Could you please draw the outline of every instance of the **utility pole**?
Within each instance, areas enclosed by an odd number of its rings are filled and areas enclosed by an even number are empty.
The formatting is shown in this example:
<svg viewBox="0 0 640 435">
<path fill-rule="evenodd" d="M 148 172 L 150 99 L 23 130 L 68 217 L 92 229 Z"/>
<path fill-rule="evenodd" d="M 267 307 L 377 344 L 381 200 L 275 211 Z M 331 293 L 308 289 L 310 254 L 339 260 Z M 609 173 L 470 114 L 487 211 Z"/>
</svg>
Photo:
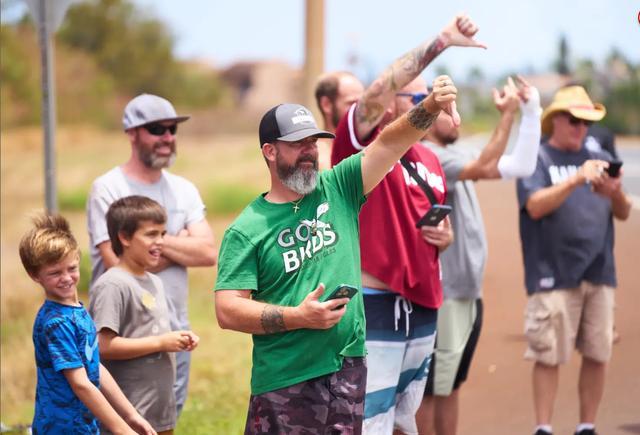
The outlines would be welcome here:
<svg viewBox="0 0 640 435">
<path fill-rule="evenodd" d="M 315 83 L 318 77 L 324 70 L 324 10 L 324 0 L 306 0 L 305 17 L 305 55 L 303 85 L 303 99 L 305 106 L 309 108 L 317 119 L 322 119 L 315 104 L 314 91 Z"/>
<path fill-rule="evenodd" d="M 40 47 L 42 75 L 41 85 L 42 89 L 42 119 L 44 142 L 43 150 L 44 154 L 45 207 L 48 213 L 54 213 L 58 211 L 57 200 L 56 173 L 55 166 L 55 134 L 56 118 L 55 95 L 54 66 L 54 57 L 52 36 L 60 25 L 68 7 L 75 0 L 25 0 L 36 25 Z"/>
</svg>

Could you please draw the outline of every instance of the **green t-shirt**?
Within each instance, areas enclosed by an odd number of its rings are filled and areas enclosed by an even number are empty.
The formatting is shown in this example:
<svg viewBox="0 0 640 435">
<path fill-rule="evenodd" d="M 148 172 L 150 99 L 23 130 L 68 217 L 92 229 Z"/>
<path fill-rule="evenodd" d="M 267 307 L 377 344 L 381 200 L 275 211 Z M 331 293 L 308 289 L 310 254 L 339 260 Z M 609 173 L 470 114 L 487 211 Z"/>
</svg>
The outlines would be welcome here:
<svg viewBox="0 0 640 435">
<path fill-rule="evenodd" d="M 349 284 L 361 290 L 358 213 L 364 202 L 361 169 L 361 154 L 356 154 L 333 168 L 320 174 L 317 188 L 298 203 L 300 209 L 295 213 L 292 203 L 276 204 L 267 202 L 262 194 L 247 207 L 226 231 L 221 245 L 217 280 L 215 290 L 252 290 L 253 300 L 281 306 L 297 306 L 321 281 L 327 286 L 321 301 L 340 284 Z M 266 335 L 253 335 L 253 362 L 251 388 L 254 395 L 265 393 L 337 371 L 341 368 L 343 357 L 365 356 L 365 323 L 362 293 L 360 290 L 348 304 L 346 312 L 339 323 L 327 330 L 301 329 Z"/>
</svg>

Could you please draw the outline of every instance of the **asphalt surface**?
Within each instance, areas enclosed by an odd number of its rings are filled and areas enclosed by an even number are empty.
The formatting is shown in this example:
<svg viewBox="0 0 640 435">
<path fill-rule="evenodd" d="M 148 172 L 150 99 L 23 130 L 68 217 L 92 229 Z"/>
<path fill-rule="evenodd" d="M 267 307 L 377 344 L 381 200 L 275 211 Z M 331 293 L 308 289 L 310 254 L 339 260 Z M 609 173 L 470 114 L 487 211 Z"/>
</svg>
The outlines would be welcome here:
<svg viewBox="0 0 640 435">
<path fill-rule="evenodd" d="M 531 434 L 534 425 L 531 386 L 531 363 L 523 359 L 525 344 L 523 333 L 523 315 L 526 299 L 523 278 L 522 256 L 518 232 L 518 217 L 514 182 L 491 181 L 476 183 L 489 239 L 489 256 L 484 285 L 485 320 L 478 348 L 468 381 L 461 390 L 461 400 L 459 434 L 498 435 Z M 622 339 L 614 347 L 614 354 L 609 367 L 605 393 L 597 421 L 598 433 L 602 435 L 618 435 L 640 434 L 640 315 L 640 263 L 638 252 L 640 245 L 640 210 L 636 202 L 636 208 L 627 222 L 616 222 L 616 240 L 615 253 L 619 285 L 616 294 L 616 325 Z M 553 423 L 555 434 L 572 434 L 578 421 L 577 380 L 580 358 L 576 353 L 570 363 L 562 367 Z M 622 148 L 620 154 L 625 163 L 624 183 L 626 190 L 640 198 L 640 147 Z"/>
</svg>

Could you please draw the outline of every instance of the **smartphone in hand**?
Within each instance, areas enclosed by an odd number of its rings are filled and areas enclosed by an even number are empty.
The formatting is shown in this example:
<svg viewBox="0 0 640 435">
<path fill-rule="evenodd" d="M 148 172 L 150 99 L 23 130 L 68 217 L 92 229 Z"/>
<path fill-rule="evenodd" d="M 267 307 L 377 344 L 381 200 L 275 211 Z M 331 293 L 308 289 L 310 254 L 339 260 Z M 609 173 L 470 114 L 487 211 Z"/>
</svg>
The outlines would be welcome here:
<svg viewBox="0 0 640 435">
<path fill-rule="evenodd" d="M 609 176 L 615 178 L 619 176 L 620 174 L 620 170 L 623 163 L 623 162 L 619 160 L 609 161 L 609 165 L 606 170 Z"/>
<path fill-rule="evenodd" d="M 419 228 L 423 226 L 436 226 L 452 211 L 452 207 L 448 205 L 435 204 L 431 207 L 423 217 L 417 222 L 416 227 Z"/>
<path fill-rule="evenodd" d="M 350 285 L 344 284 L 340 284 L 329 294 L 325 300 L 326 301 L 334 299 L 345 298 L 345 297 L 351 299 L 359 290 L 355 287 Z M 336 310 L 340 309 L 345 305 L 340 305 L 333 310 Z"/>
</svg>

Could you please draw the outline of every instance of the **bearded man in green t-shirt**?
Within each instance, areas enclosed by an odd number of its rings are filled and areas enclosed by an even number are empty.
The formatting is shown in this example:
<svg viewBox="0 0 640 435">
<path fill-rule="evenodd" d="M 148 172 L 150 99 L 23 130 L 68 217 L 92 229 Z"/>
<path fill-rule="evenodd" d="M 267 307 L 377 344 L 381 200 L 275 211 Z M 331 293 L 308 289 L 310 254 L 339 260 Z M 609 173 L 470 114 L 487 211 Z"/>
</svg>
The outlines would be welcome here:
<svg viewBox="0 0 640 435">
<path fill-rule="evenodd" d="M 385 128 L 365 150 L 346 159 L 332 169 L 318 174 L 317 138 L 334 138 L 333 134 L 318 129 L 310 110 L 296 104 L 281 104 L 268 111 L 261 121 L 259 130 L 261 149 L 271 176 L 271 189 L 252 201 L 226 231 L 221 245 L 215 301 L 218 323 L 223 328 L 252 334 L 254 345 L 250 403 L 245 433 L 288 433 L 293 430 L 314 433 L 361 433 L 366 378 L 365 349 L 365 321 L 361 289 L 358 214 L 368 194 L 383 178 L 414 142 L 420 139 L 442 109 L 460 121 L 454 105 L 457 91 L 449 77 L 441 76 L 434 81 L 433 92 L 410 111 Z M 344 284 L 360 290 L 350 299 L 343 297 L 328 299 L 324 288 L 332 290 Z"/>
</svg>

